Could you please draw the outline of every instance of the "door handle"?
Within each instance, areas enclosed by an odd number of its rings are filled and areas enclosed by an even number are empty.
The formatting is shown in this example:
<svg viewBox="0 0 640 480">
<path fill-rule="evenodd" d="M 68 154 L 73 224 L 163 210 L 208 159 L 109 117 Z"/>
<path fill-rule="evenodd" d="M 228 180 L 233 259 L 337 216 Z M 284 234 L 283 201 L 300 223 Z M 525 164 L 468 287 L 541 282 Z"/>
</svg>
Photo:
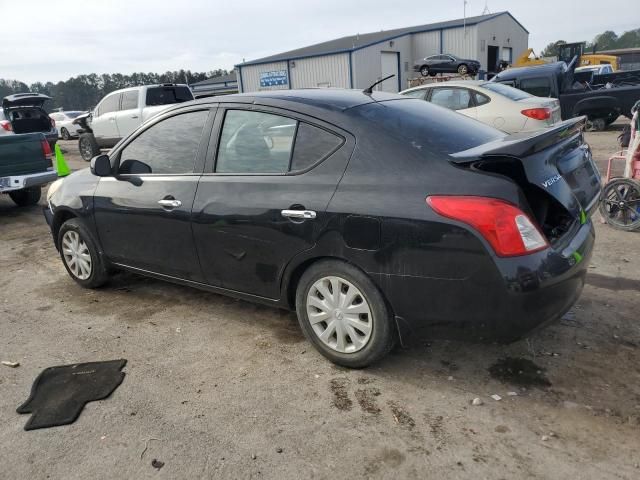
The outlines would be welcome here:
<svg viewBox="0 0 640 480">
<path fill-rule="evenodd" d="M 316 219 L 316 212 L 309 210 L 281 210 L 281 214 L 283 217 L 299 219 Z"/>
<path fill-rule="evenodd" d="M 163 199 L 158 201 L 158 205 L 159 204 L 164 208 L 171 209 L 179 207 L 182 205 L 181 201 L 173 199 Z"/>
<path fill-rule="evenodd" d="M 136 119 L 137 117 L 138 119 L 138 115 L 131 115 L 130 118 Z"/>
</svg>

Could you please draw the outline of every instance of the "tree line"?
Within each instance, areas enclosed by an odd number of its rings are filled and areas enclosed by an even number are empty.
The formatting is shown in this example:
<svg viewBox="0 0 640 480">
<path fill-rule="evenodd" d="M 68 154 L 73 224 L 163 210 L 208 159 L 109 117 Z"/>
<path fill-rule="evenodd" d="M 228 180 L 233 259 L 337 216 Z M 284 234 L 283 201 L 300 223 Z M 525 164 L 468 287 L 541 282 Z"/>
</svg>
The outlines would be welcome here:
<svg viewBox="0 0 640 480">
<path fill-rule="evenodd" d="M 90 110 L 107 94 L 118 89 L 136 86 L 163 83 L 186 83 L 191 84 L 214 77 L 228 74 L 228 70 L 218 69 L 207 72 L 192 72 L 188 70 L 168 71 L 164 73 L 134 73 L 127 75 L 117 73 L 113 74 L 95 74 L 79 75 L 57 83 L 49 82 L 36 82 L 30 85 L 18 80 L 0 79 L 0 99 L 12 94 L 30 92 L 46 94 L 53 99 L 45 104 L 45 108 L 50 111 L 56 108 L 63 108 L 67 110 Z"/>
<path fill-rule="evenodd" d="M 615 49 L 640 47 L 640 28 L 627 31 L 619 36 L 614 31 L 606 31 L 596 36 L 591 42 L 586 42 L 584 53 L 591 53 L 595 49 L 598 51 Z M 546 57 L 558 56 L 560 47 L 568 42 L 562 40 L 558 40 L 547 45 L 540 55 Z"/>
</svg>

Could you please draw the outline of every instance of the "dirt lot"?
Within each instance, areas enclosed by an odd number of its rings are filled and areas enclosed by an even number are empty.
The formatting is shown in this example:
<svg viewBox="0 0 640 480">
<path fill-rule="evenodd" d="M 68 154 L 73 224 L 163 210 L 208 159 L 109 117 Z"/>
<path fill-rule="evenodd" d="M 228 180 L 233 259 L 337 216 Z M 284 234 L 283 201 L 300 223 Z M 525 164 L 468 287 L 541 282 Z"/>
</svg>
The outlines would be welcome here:
<svg viewBox="0 0 640 480">
<path fill-rule="evenodd" d="M 20 361 L 20 368 L 0 367 L 0 479 L 167 478 L 527 478 L 640 479 L 640 263 L 638 234 L 617 232 L 597 222 L 597 247 L 582 298 L 562 321 L 518 343 L 505 346 L 438 341 L 395 353 L 375 367 L 355 372 L 332 366 L 304 341 L 293 314 L 122 273 L 104 288 L 93 292 L 81 289 L 68 277 L 55 250 L 40 208 L 19 209 L 4 197 L 0 199 L 0 360 Z M 108 400 L 89 404 L 75 424 L 25 433 L 26 416 L 16 414 L 15 408 L 26 399 L 37 373 L 50 365 L 127 358 L 126 379 Z M 616 131 L 588 135 L 600 165 L 615 146 Z M 526 374 L 503 379 L 496 362 L 509 357 Z M 74 142 L 63 142 L 73 169 L 84 167 Z M 165 462 L 160 471 L 151 466 L 153 458 Z M 485 404 L 472 407 L 473 398 L 480 397 Z"/>
</svg>

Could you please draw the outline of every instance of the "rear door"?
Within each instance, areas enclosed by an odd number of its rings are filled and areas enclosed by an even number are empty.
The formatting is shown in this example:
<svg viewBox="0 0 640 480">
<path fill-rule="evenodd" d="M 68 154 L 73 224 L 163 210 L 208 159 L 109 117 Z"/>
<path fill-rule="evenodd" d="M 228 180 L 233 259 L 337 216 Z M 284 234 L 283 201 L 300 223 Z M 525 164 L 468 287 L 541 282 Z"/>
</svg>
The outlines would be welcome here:
<svg viewBox="0 0 640 480">
<path fill-rule="evenodd" d="M 299 253 L 313 247 L 319 235 L 325 230 L 328 220 L 325 210 L 345 169 L 355 143 L 349 134 L 331 125 L 287 111 L 260 106 L 250 110 L 246 106 L 236 105 L 219 112 L 214 130 L 219 132 L 210 146 L 211 153 L 217 152 L 214 163 L 213 155 L 199 185 L 193 208 L 193 228 L 198 253 L 207 283 L 228 289 L 274 299 L 279 297 L 281 276 L 287 264 Z"/>
<path fill-rule="evenodd" d="M 191 230 L 191 211 L 199 179 L 202 172 L 212 120 L 209 108 L 200 106 L 158 118 L 112 154 L 118 175 L 101 178 L 94 196 L 94 216 L 101 244 L 108 258 L 116 263 L 174 277 L 201 282 L 202 277 Z"/>
<path fill-rule="evenodd" d="M 139 106 L 139 89 L 123 91 L 120 108 L 116 115 L 116 118 L 118 130 L 121 137 L 125 137 L 131 133 L 142 123 L 141 114 L 141 110 Z"/>
</svg>

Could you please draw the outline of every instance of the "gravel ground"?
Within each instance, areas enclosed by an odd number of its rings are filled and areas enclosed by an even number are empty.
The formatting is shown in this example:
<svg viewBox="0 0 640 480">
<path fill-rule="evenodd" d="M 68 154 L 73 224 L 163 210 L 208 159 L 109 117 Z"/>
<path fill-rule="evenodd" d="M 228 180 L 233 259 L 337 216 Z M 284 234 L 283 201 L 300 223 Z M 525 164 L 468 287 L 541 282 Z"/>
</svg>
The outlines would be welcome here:
<svg viewBox="0 0 640 480">
<path fill-rule="evenodd" d="M 108 286 L 94 292 L 81 289 L 65 274 L 39 207 L 18 209 L 4 196 L 0 200 L 0 360 L 20 361 L 19 368 L 0 367 L 0 479 L 164 478 L 488 478 L 549 478 L 640 479 L 640 258 L 637 254 L 638 234 L 617 232 L 596 220 L 597 245 L 584 293 L 574 309 L 556 324 L 512 345 L 479 345 L 450 341 L 424 342 L 421 346 L 397 351 L 373 368 L 351 372 L 328 363 L 304 340 L 293 314 L 127 274 L 118 274 Z M 27 432 L 22 430 L 28 416 L 17 415 L 15 408 L 26 399 L 37 373 L 50 365 L 127 358 L 126 379 L 108 400 L 90 403 L 73 425 Z M 616 146 L 617 130 L 587 135 L 600 166 Z M 85 167 L 74 142 L 61 142 L 73 169 Z M 501 376 L 502 358 L 525 373 L 515 378 Z M 160 470 L 151 466 L 154 459 L 164 463 Z M 476 396 L 484 403 L 478 407 L 470 404 Z"/>
</svg>

